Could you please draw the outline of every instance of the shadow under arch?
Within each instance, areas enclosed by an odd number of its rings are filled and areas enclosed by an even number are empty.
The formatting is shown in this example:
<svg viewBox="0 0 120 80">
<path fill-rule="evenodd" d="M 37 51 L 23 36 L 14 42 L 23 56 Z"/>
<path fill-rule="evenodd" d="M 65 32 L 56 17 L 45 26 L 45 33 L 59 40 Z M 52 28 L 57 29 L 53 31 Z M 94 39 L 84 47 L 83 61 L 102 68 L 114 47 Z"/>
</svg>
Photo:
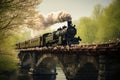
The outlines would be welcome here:
<svg viewBox="0 0 120 80">
<path fill-rule="evenodd" d="M 35 75 L 33 76 L 33 80 L 56 80 L 56 76 L 59 75 L 57 71 L 57 67 L 59 66 L 64 73 L 63 69 L 62 64 L 59 60 L 58 57 L 51 54 L 52 55 L 48 54 L 49 55 L 46 54 L 41 57 L 39 59 L 36 65 L 36 67 L 34 71 Z"/>
<path fill-rule="evenodd" d="M 29 53 L 19 53 L 19 56 L 18 56 L 20 60 L 20 62 L 19 62 L 22 68 L 24 68 L 28 70 L 29 70 L 29 69 L 31 66 L 31 62 L 32 62 L 31 58 L 31 54 Z"/>
<path fill-rule="evenodd" d="M 88 62 L 84 64 L 84 66 L 79 69 L 77 74 L 76 75 L 76 80 L 98 80 L 97 76 L 98 78 L 98 71 L 93 63 Z"/>
</svg>

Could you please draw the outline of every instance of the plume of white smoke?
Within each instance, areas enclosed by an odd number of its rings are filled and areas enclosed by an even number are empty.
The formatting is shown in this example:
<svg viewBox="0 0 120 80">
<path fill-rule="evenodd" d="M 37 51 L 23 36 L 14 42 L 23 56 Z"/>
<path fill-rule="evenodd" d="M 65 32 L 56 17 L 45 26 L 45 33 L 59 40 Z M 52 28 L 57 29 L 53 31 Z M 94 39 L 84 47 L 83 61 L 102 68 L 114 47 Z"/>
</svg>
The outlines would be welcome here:
<svg viewBox="0 0 120 80">
<path fill-rule="evenodd" d="M 56 23 L 62 22 L 66 21 L 71 20 L 71 15 L 69 13 L 63 12 L 60 12 L 56 13 L 52 13 L 48 14 L 46 18 L 45 17 L 44 25 L 47 27 Z"/>
<path fill-rule="evenodd" d="M 27 25 L 26 24 L 27 28 L 26 27 L 27 31 L 30 31 L 31 33 L 31 37 L 38 36 L 36 35 L 42 34 L 41 31 L 42 33 L 44 29 L 46 29 L 52 25 L 56 23 L 58 23 L 71 20 L 72 19 L 70 14 L 66 12 L 51 12 L 53 13 L 49 13 L 48 15 L 39 14 L 41 13 L 35 15 L 34 17 L 27 18 L 25 21 Z"/>
<path fill-rule="evenodd" d="M 53 12 L 51 13 L 50 13 L 47 15 L 46 16 L 42 14 L 37 14 L 32 18 L 31 18 L 26 21 L 30 28 L 36 29 L 37 30 L 45 29 L 52 25 L 56 23 L 67 21 L 72 19 L 70 14 L 65 12 L 55 12 L 57 13 Z"/>
</svg>

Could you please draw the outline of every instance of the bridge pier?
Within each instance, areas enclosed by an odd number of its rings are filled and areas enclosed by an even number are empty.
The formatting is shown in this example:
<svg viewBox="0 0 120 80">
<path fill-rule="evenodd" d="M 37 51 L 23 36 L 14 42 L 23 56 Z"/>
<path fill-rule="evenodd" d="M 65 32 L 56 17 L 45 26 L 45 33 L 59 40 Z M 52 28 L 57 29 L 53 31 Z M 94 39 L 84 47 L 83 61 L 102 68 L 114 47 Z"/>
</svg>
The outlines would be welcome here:
<svg viewBox="0 0 120 80">
<path fill-rule="evenodd" d="M 99 64 L 98 69 L 99 67 L 98 71 L 99 69 L 98 74 L 98 80 L 106 80 L 105 77 L 105 73 L 106 69 L 105 71 L 106 67 L 106 62 L 105 58 L 106 60 L 105 55 L 99 55 Z"/>
<path fill-rule="evenodd" d="M 29 53 L 31 54 L 30 59 L 31 59 L 31 63 L 29 71 L 32 73 L 33 73 L 33 69 L 34 70 L 36 66 L 35 66 L 37 62 L 37 54 L 38 53 L 34 52 Z"/>
</svg>

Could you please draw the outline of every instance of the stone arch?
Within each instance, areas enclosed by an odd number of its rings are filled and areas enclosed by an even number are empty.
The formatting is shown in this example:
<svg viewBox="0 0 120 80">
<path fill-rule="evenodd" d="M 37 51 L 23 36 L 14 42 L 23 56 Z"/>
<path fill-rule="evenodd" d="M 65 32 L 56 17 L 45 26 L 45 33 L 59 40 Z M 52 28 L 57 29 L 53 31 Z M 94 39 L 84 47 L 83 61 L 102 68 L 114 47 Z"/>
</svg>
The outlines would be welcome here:
<svg viewBox="0 0 120 80">
<path fill-rule="evenodd" d="M 32 61 L 31 54 L 27 52 L 25 53 L 19 53 L 21 54 L 21 58 L 20 59 L 21 63 L 20 63 L 22 67 L 29 69 L 30 68 L 32 63 L 31 64 Z"/>
<path fill-rule="evenodd" d="M 95 56 L 88 55 L 84 55 L 80 57 L 80 61 L 77 73 L 76 72 L 76 77 L 74 77 L 78 80 L 97 80 L 98 74 L 98 63 L 96 58 L 95 57 Z"/>
<path fill-rule="evenodd" d="M 36 64 L 36 66 L 33 70 L 33 74 L 35 74 L 39 75 L 39 79 L 42 77 L 42 79 L 49 80 L 47 79 L 46 79 L 46 75 L 49 76 L 47 74 L 51 74 L 49 75 L 50 78 L 48 79 L 54 80 L 53 78 L 55 78 L 55 80 L 56 80 L 60 74 L 62 72 L 63 73 L 64 73 L 62 77 L 65 78 L 66 78 L 65 71 L 64 72 L 64 67 L 60 59 L 62 55 L 57 55 L 59 54 L 55 55 L 50 53 L 45 53 L 47 54 L 41 54 Z M 54 75 L 50 75 L 52 74 L 54 74 Z M 61 69 L 62 71 L 60 71 Z M 58 72 L 59 70 L 60 72 Z M 41 73 L 42 71 L 43 73 Z M 42 74 L 42 76 L 40 75 Z M 52 76 L 52 79 L 51 78 Z"/>
<path fill-rule="evenodd" d="M 79 65 L 78 63 L 79 67 L 79 68 L 84 66 L 86 63 L 91 63 L 96 67 L 94 68 L 98 69 L 98 61 L 96 56 L 88 55 L 81 55 L 79 59 Z"/>
<path fill-rule="evenodd" d="M 41 55 L 41 57 L 38 60 L 36 64 L 36 70 L 39 71 L 39 72 L 35 72 L 38 73 L 42 71 L 43 72 L 42 70 L 41 71 L 38 70 L 42 69 L 42 68 L 44 69 L 52 72 L 48 72 L 48 74 L 51 74 L 53 72 L 53 73 L 56 72 L 56 66 L 57 66 L 57 64 L 59 64 L 60 61 L 59 60 L 58 57 L 49 53 L 43 54 L 43 55 Z M 42 73 L 40 73 L 41 75 Z M 50 69 L 52 69 L 50 70 Z M 43 74 L 44 74 L 44 73 Z"/>
<path fill-rule="evenodd" d="M 51 54 L 47 53 L 49 54 L 44 54 L 41 56 L 40 57 L 37 62 L 36 65 L 36 67 L 39 66 L 39 65 L 44 59 L 49 57 L 53 57 L 52 54 Z"/>
<path fill-rule="evenodd" d="M 83 65 L 85 66 L 83 66 L 79 69 L 77 74 L 76 75 L 76 79 L 79 80 L 97 80 L 98 75 L 98 71 L 94 65 L 95 64 L 93 64 L 89 62 L 88 62 Z"/>
</svg>

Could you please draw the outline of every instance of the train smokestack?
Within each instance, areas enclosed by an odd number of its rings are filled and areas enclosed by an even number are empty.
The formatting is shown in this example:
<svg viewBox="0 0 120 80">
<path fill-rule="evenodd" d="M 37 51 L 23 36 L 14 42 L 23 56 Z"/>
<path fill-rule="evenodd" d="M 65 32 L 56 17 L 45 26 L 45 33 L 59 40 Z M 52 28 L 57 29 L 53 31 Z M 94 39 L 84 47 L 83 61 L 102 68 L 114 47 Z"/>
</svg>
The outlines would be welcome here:
<svg viewBox="0 0 120 80">
<path fill-rule="evenodd" d="M 68 28 L 71 27 L 72 27 L 72 21 L 70 20 L 67 21 Z"/>
</svg>

